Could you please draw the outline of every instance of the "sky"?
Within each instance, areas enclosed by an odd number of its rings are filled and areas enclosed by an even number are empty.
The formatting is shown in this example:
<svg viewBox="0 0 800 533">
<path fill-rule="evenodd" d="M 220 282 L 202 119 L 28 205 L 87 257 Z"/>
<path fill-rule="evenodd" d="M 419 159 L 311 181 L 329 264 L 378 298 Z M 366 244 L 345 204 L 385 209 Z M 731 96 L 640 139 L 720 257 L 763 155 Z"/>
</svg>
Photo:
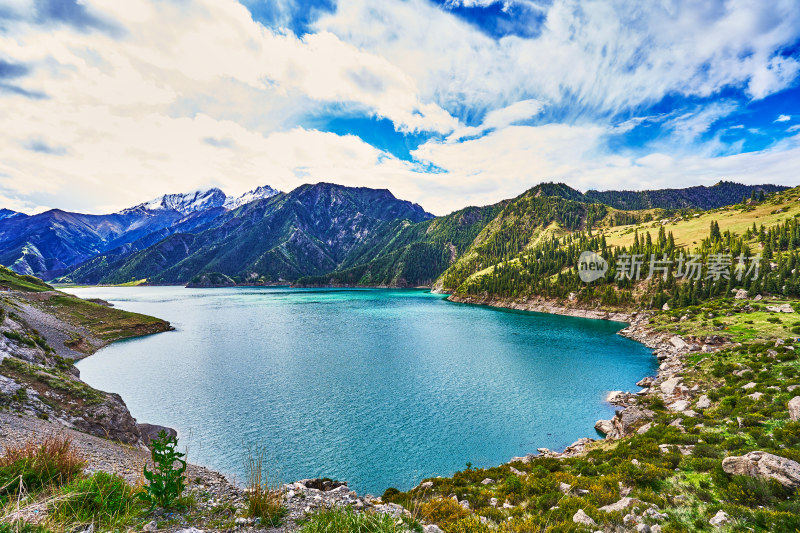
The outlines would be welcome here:
<svg viewBox="0 0 800 533">
<path fill-rule="evenodd" d="M 160 195 L 216 187 L 234 196 L 266 183 L 286 192 L 303 183 L 327 182 L 387 189 L 439 216 L 468 205 L 484 205 L 515 196 L 543 181 L 564 182 L 580 190 L 669 188 L 713 184 L 722 179 L 750 183 L 800 184 L 800 6 L 797 0 L 650 0 L 345 0 L 0 0 L 0 207 L 32 213 L 54 208 L 91 213 L 110 213 Z"/>
</svg>

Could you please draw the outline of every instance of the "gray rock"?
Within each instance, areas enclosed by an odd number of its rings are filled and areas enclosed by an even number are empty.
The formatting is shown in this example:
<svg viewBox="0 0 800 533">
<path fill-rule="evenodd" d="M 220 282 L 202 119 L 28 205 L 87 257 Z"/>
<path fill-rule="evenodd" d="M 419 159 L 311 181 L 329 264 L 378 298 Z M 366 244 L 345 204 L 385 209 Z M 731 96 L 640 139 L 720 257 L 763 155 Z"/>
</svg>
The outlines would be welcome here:
<svg viewBox="0 0 800 533">
<path fill-rule="evenodd" d="M 495 480 L 491 478 L 486 478 L 481 481 L 482 486 L 483 485 L 487 485 L 495 483 Z"/>
<path fill-rule="evenodd" d="M 676 388 L 683 382 L 683 378 L 679 377 L 673 377 L 661 383 L 660 388 L 661 392 L 666 396 L 670 396 L 674 393 Z"/>
<path fill-rule="evenodd" d="M 674 411 L 678 411 L 678 412 L 687 410 L 690 404 L 688 400 L 679 400 L 672 403 L 667 406 L 669 410 Z"/>
<path fill-rule="evenodd" d="M 650 527 L 650 533 L 662 533 L 662 529 L 660 525 L 656 524 L 655 524 L 651 526 Z"/>
<path fill-rule="evenodd" d="M 735 299 L 746 299 L 748 296 L 748 291 L 744 289 L 732 289 L 733 292 L 735 292 Z"/>
<path fill-rule="evenodd" d="M 729 516 L 724 511 L 720 510 L 716 515 L 709 520 L 709 524 L 716 528 L 719 528 L 730 523 L 731 521 Z"/>
<path fill-rule="evenodd" d="M 637 429 L 637 434 L 642 435 L 646 433 L 653 425 L 650 421 Z"/>
<path fill-rule="evenodd" d="M 749 390 L 756 387 L 758 385 L 754 382 L 750 382 L 741 387 L 743 388 L 741 389 L 748 390 Z"/>
<path fill-rule="evenodd" d="M 641 523 L 636 526 L 636 531 L 639 533 L 650 533 L 651 529 L 649 525 L 642 523 Z"/>
<path fill-rule="evenodd" d="M 614 431 L 614 424 L 609 420 L 598 420 L 594 426 L 597 431 L 604 435 L 608 435 Z"/>
<path fill-rule="evenodd" d="M 580 508 L 573 516 L 573 522 L 579 524 L 590 526 L 597 525 L 595 521 L 590 517 Z"/>
<path fill-rule="evenodd" d="M 443 533 L 442 529 L 438 526 L 434 524 L 429 524 L 424 526 L 423 527 L 423 533 Z"/>
<path fill-rule="evenodd" d="M 470 505 L 468 501 L 467 500 L 463 500 L 458 502 L 461 507 L 467 510 L 469 510 L 470 509 Z"/>
<path fill-rule="evenodd" d="M 766 310 L 771 312 L 790 313 L 795 313 L 793 308 L 790 304 L 786 303 L 785 304 L 779 305 L 766 306 Z"/>
<path fill-rule="evenodd" d="M 700 410 L 704 410 L 710 407 L 711 405 L 711 400 L 706 395 L 702 395 L 698 400 L 695 406 L 695 408 Z"/>
<path fill-rule="evenodd" d="M 418 488 L 424 490 L 428 490 L 433 489 L 434 485 L 432 481 L 428 481 L 421 483 Z"/>
<path fill-rule="evenodd" d="M 562 482 L 559 484 L 559 488 L 560 492 L 565 493 L 565 494 L 569 492 L 571 488 L 571 485 Z"/>
<path fill-rule="evenodd" d="M 792 460 L 762 451 L 752 451 L 743 456 L 731 456 L 724 459 L 722 463 L 723 470 L 730 475 L 742 475 L 774 479 L 784 486 L 790 488 L 800 488 L 800 463 Z"/>
<path fill-rule="evenodd" d="M 678 337 L 677 335 L 670 338 L 669 341 L 676 349 L 680 350 L 688 348 L 688 344 L 679 336 Z"/>
<path fill-rule="evenodd" d="M 605 512 L 616 512 L 625 510 L 635 506 L 641 503 L 638 499 L 628 497 L 624 497 L 615 503 L 600 507 L 599 510 Z"/>
<path fill-rule="evenodd" d="M 756 392 L 749 395 L 748 396 L 748 397 L 756 401 L 760 400 L 763 396 L 763 393 L 761 392 Z"/>
<path fill-rule="evenodd" d="M 800 417 L 800 396 L 796 396 L 787 403 L 790 419 L 797 422 Z"/>
<path fill-rule="evenodd" d="M 143 531 L 147 533 L 151 533 L 157 531 L 158 527 L 157 528 L 157 523 L 156 521 L 152 521 L 143 526 Z"/>
<path fill-rule="evenodd" d="M 790 392 L 792 392 L 800 388 L 800 385 L 796 384 L 795 385 L 791 385 L 787 387 L 787 391 Z"/>
<path fill-rule="evenodd" d="M 206 533 L 202 530 L 192 527 L 188 528 L 187 528 L 176 531 L 175 533 Z"/>
</svg>

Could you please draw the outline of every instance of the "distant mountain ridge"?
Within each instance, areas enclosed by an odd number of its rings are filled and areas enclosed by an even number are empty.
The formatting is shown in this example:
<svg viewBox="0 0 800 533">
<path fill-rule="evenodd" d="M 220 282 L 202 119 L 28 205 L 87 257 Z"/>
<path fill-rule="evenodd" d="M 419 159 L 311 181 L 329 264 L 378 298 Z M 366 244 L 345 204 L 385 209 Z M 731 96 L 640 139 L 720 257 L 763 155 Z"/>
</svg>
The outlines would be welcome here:
<svg viewBox="0 0 800 533">
<path fill-rule="evenodd" d="M 601 203 L 616 209 L 627 210 L 662 209 L 699 209 L 708 210 L 738 203 L 747 198 L 754 192 L 774 193 L 790 187 L 769 184 L 759 185 L 746 185 L 728 181 L 721 181 L 711 186 L 696 186 L 679 189 L 665 189 L 636 191 L 632 190 L 613 190 L 605 191 L 589 190 L 583 193 L 563 183 L 543 183 L 532 188 L 539 196 L 556 196 L 575 201 Z"/>
<path fill-rule="evenodd" d="M 144 203 L 108 215 L 88 215 L 55 209 L 34 215 L 28 215 L 5 209 L 0 210 L 0 264 L 7 265 L 19 274 L 31 274 L 50 279 L 59 276 L 80 263 L 97 255 L 119 247 L 131 247 L 134 242 L 142 241 L 139 246 L 150 245 L 180 229 L 193 229 L 225 212 L 248 202 L 276 195 L 278 191 L 268 186 L 263 186 L 236 197 L 228 197 L 218 188 L 183 194 L 167 194 Z"/>
</svg>

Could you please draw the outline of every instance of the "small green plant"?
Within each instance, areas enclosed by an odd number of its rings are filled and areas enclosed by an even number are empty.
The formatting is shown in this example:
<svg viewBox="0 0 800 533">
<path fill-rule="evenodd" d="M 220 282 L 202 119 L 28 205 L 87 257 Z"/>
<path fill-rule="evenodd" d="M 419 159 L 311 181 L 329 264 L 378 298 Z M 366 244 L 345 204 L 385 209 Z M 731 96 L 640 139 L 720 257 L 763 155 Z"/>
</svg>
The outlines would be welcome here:
<svg viewBox="0 0 800 533">
<path fill-rule="evenodd" d="M 51 515 L 57 522 L 72 524 L 92 524 L 103 527 L 112 527 L 126 522 L 142 511 L 140 500 L 136 496 L 137 490 L 126 483 L 124 479 L 117 475 L 104 472 L 97 472 L 87 478 L 75 480 L 62 488 L 60 497 L 54 498 L 55 502 L 51 510 Z"/>
<path fill-rule="evenodd" d="M 156 439 L 151 441 L 151 456 L 155 471 L 150 471 L 145 464 L 143 474 L 148 483 L 141 494 L 141 498 L 150 503 L 152 509 L 157 506 L 164 508 L 169 508 L 177 504 L 185 488 L 184 473 L 187 465 L 184 459 L 185 454 L 177 451 L 177 437 L 168 435 L 165 431 L 161 431 Z"/>
</svg>

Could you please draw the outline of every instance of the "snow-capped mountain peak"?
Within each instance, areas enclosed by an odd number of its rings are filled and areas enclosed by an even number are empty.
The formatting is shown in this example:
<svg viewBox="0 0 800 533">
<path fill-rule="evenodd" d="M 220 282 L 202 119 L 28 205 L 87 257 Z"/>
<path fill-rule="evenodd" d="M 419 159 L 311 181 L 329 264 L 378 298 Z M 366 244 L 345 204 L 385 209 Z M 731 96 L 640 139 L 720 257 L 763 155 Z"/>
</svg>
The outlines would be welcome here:
<svg viewBox="0 0 800 533">
<path fill-rule="evenodd" d="M 138 210 L 155 211 L 168 210 L 177 211 L 184 215 L 199 211 L 222 206 L 225 202 L 227 198 L 224 192 L 217 188 L 213 188 L 206 190 L 200 190 L 187 193 L 166 194 L 149 201 L 127 209 L 123 210 L 122 213 L 128 213 Z"/>
<path fill-rule="evenodd" d="M 237 197 L 229 197 L 222 206 L 230 210 L 235 209 L 243 205 L 259 199 L 269 198 L 280 193 L 281 192 L 268 185 L 262 185 Z"/>
</svg>

